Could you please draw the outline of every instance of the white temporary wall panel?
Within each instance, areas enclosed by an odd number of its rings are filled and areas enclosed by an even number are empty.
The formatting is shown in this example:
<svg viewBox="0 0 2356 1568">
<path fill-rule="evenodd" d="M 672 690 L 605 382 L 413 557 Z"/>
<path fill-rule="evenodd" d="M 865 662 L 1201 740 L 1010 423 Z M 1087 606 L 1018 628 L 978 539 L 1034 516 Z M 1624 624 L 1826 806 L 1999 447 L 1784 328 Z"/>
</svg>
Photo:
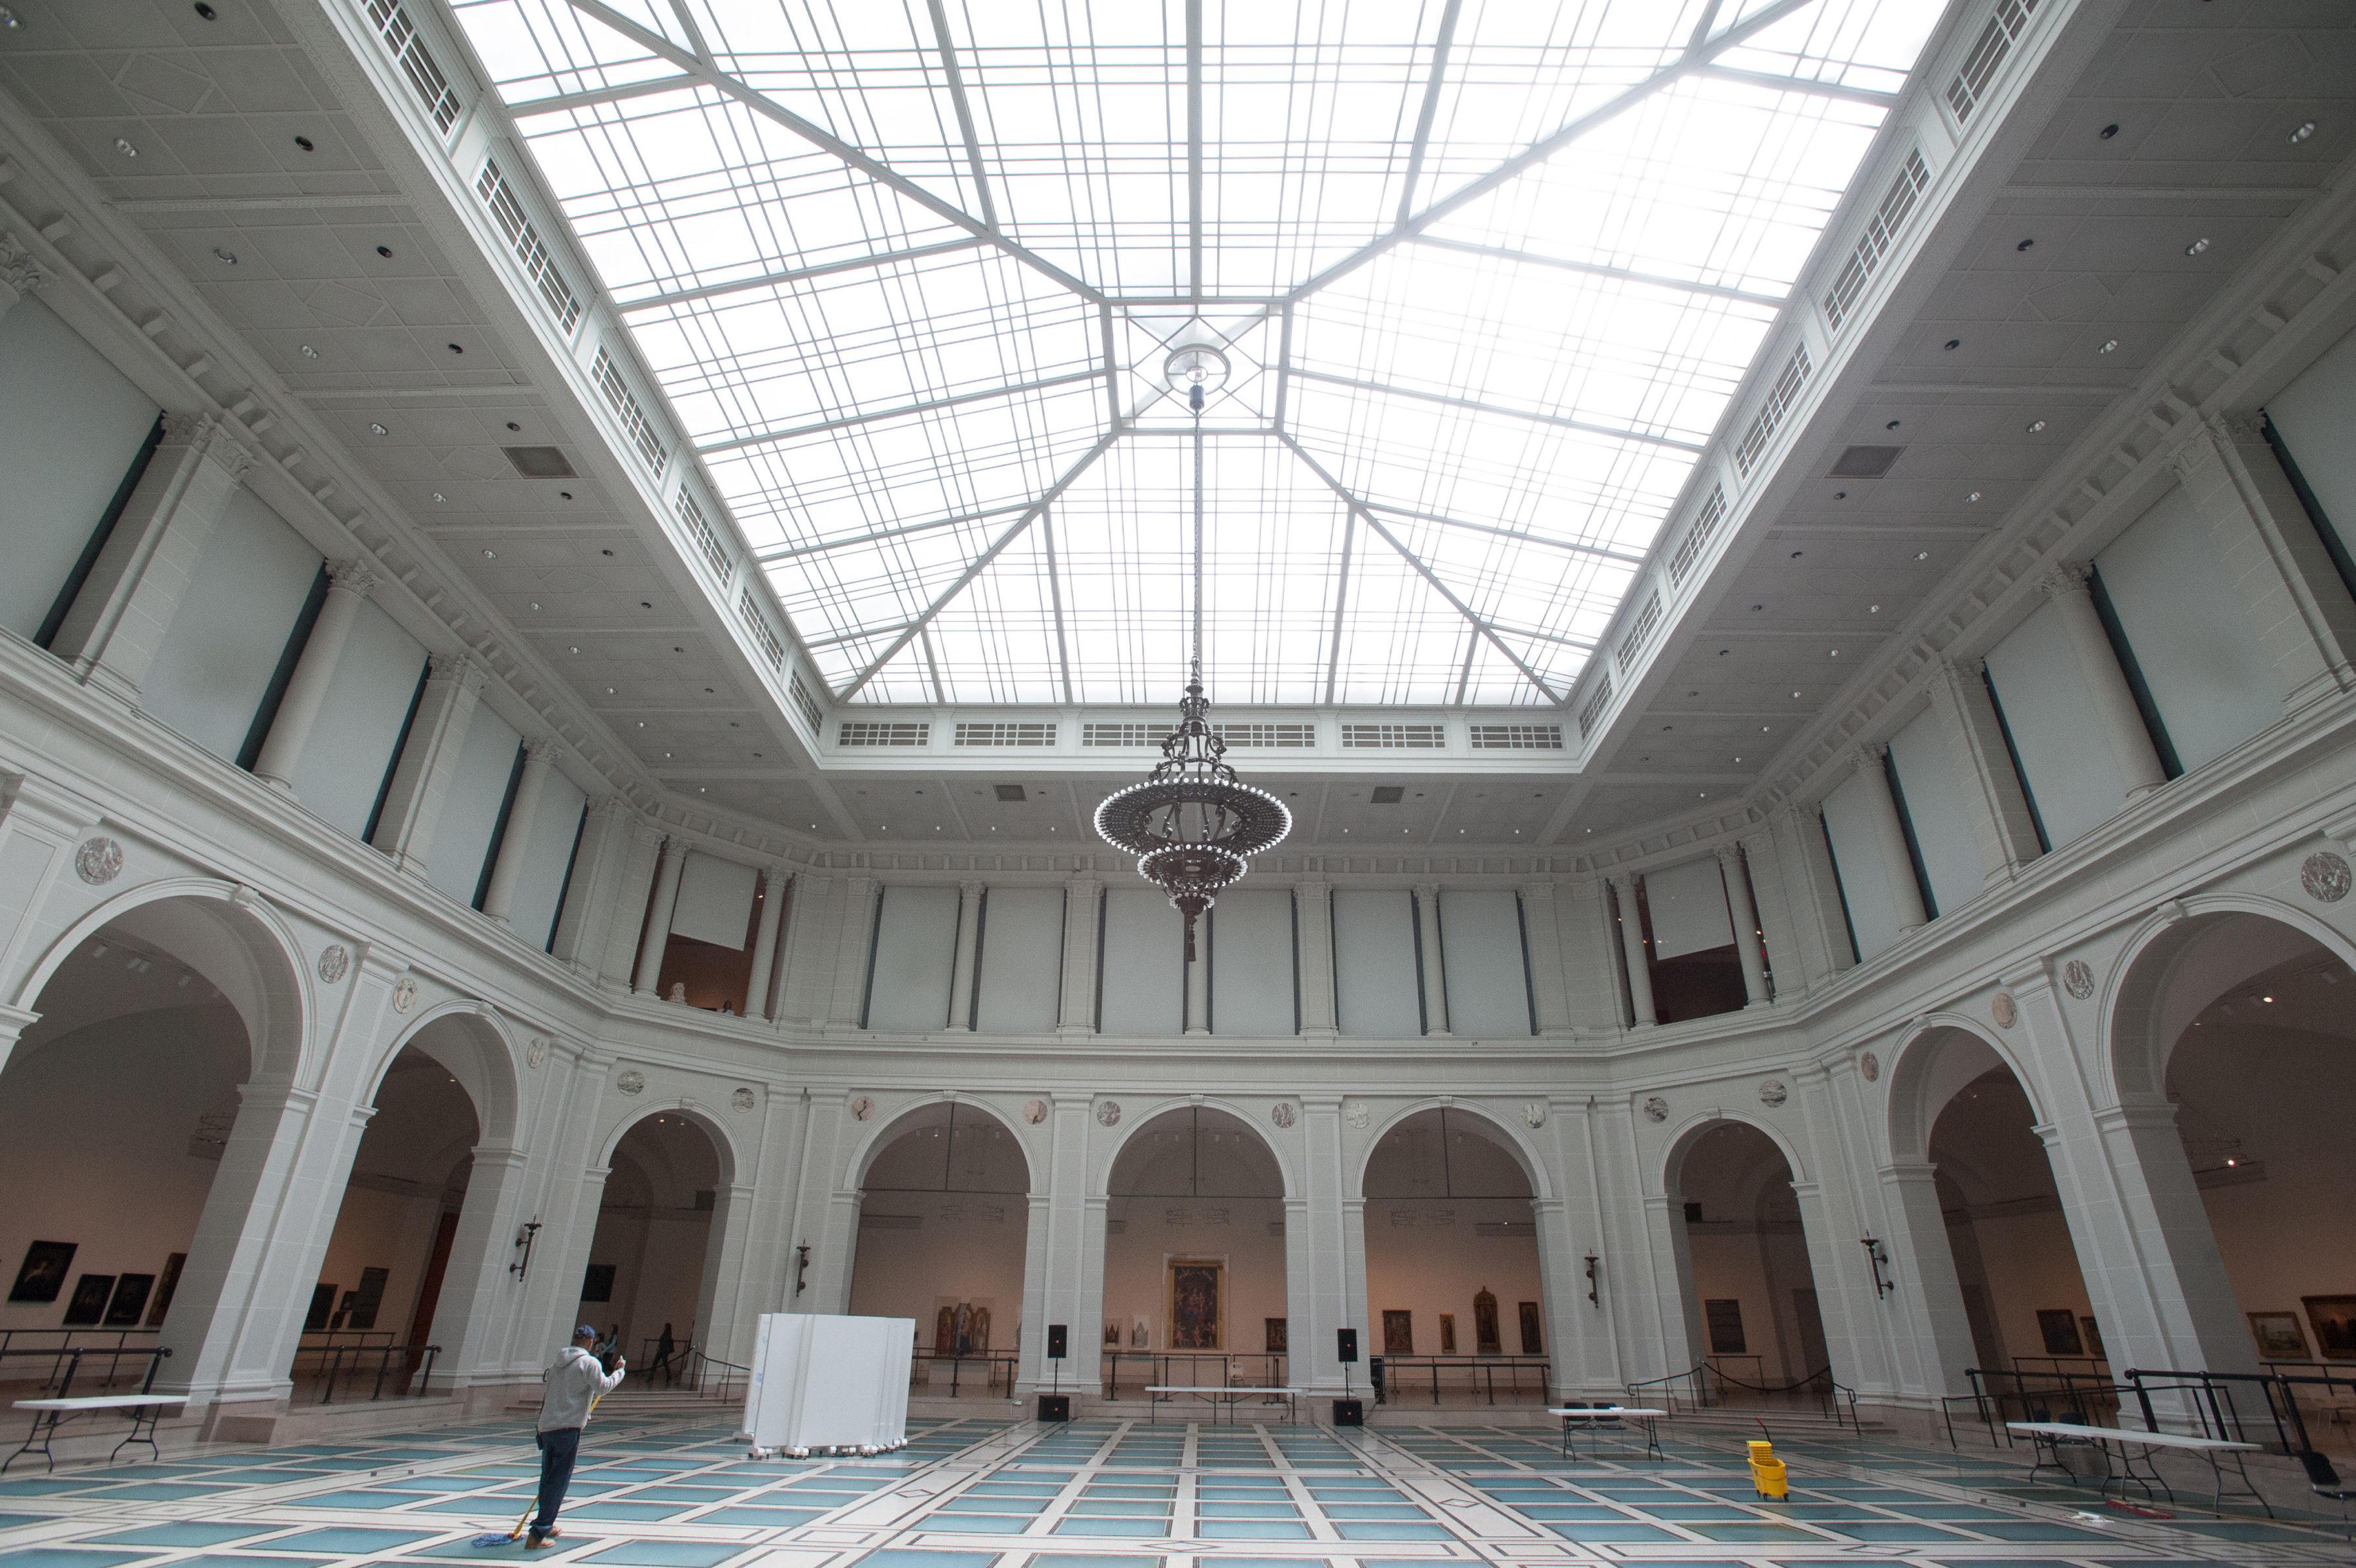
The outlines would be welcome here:
<svg viewBox="0 0 2356 1568">
<path fill-rule="evenodd" d="M 2285 691 L 2226 577 L 2221 558 L 2193 502 L 2181 487 L 2174 487 L 2094 560 L 2102 583 L 2180 764 L 2187 771 L 2222 754 L 2280 715 Z"/>
<path fill-rule="evenodd" d="M 1061 887 L 1003 886 L 988 889 L 981 927 L 976 1026 L 984 1033 L 1033 1034 L 1052 1032 L 1058 1023 L 1066 894 Z M 1084 910 L 1082 918 L 1093 918 L 1093 910 Z"/>
<path fill-rule="evenodd" d="M 159 412 L 155 403 L 36 298 L 27 295 L 0 318 L 0 542 L 5 542 L 5 567 L 0 570 L 0 626 L 27 638 L 36 634 L 122 483 Z"/>
<path fill-rule="evenodd" d="M 566 875 L 572 860 L 586 797 L 582 790 L 562 773 L 551 768 L 541 780 L 541 793 L 531 820 L 529 839 L 522 847 L 525 857 L 509 917 L 515 932 L 536 947 L 545 950 L 552 936 Z"/>
<path fill-rule="evenodd" d="M 1343 1035 L 1395 1038 L 1419 1036 L 1423 1033 L 1414 904 L 1408 889 L 1335 888 L 1332 894 L 1338 1025 Z"/>
<path fill-rule="evenodd" d="M 1211 1027 L 1221 1036 L 1292 1036 L 1296 1026 L 1292 897 L 1290 888 L 1239 889 L 1222 895 L 1211 914 Z"/>
<path fill-rule="evenodd" d="M 1911 822 L 1940 914 L 1952 912 L 1982 891 L 1983 873 L 1964 792 L 1964 780 L 1952 759 L 1952 750 L 1933 714 L 1925 713 L 1893 735 L 1889 746 L 1904 796 L 1907 819 Z"/>
<path fill-rule="evenodd" d="M 1656 959 L 1665 960 L 1732 944 L 1735 940 L 1721 868 L 1715 855 L 1671 866 L 1644 875 L 1644 889 Z"/>
<path fill-rule="evenodd" d="M 2265 403 L 2265 412 L 2289 456 L 2326 514 L 2326 522 L 2345 544 L 2356 549 L 2356 442 L 2350 437 L 2356 429 L 2356 334 L 2351 332 Z"/>
<path fill-rule="evenodd" d="M 1527 1036 L 1532 1031 L 1519 900 L 1512 889 L 1445 889 L 1440 896 L 1440 919 L 1450 1031 L 1455 1036 L 1481 1037 Z"/>
<path fill-rule="evenodd" d="M 698 852 L 690 852 L 684 865 L 670 929 L 672 933 L 737 950 L 745 950 L 756 889 L 756 872 L 752 866 Z"/>
<path fill-rule="evenodd" d="M 1872 822 L 1871 780 L 1854 774 L 1824 800 L 1823 813 L 1860 960 L 1869 959 L 1894 944 L 1900 934 L 1900 921 L 1891 876 L 1912 876 L 1911 865 L 1886 866 Z"/>
<path fill-rule="evenodd" d="M 948 1024 L 959 911 L 960 891 L 954 886 L 891 886 L 884 888 L 868 1001 L 868 1027 L 876 1031 L 918 1033 L 937 1031 Z"/>
<path fill-rule="evenodd" d="M 208 539 L 184 596 L 141 687 L 141 707 L 213 755 L 234 761 L 243 745 L 320 568 L 322 557 L 251 490 L 236 488 Z"/>
<path fill-rule="evenodd" d="M 426 854 L 429 882 L 456 899 L 471 903 L 482 880 L 501 808 L 517 762 L 520 737 L 515 729 L 480 702 L 474 710 Z"/>
<path fill-rule="evenodd" d="M 770 1314 L 758 1318 L 754 1362 L 747 1390 L 744 1434 L 758 1446 L 802 1451 L 821 1447 L 894 1448 L 906 1442 L 905 1417 L 916 1324 L 912 1319 L 802 1314 Z"/>
<path fill-rule="evenodd" d="M 426 650 L 376 604 L 362 603 L 291 781 L 299 801 L 354 838 L 361 836 L 390 767 L 425 665 Z"/>
<path fill-rule="evenodd" d="M 1112 1036 L 1169 1036 L 1181 1034 L 1183 1026 L 1183 929 L 1182 917 L 1160 892 L 1145 887 L 1113 887 L 1107 891 L 1103 913 L 1101 1032 Z"/>
<path fill-rule="evenodd" d="M 2048 602 L 1987 653 L 1986 664 L 2050 843 L 2057 848 L 2116 813 L 2124 802 L 2126 782 L 2100 725 L 2091 717 L 2097 710 L 2079 667 L 2060 606 Z"/>
</svg>

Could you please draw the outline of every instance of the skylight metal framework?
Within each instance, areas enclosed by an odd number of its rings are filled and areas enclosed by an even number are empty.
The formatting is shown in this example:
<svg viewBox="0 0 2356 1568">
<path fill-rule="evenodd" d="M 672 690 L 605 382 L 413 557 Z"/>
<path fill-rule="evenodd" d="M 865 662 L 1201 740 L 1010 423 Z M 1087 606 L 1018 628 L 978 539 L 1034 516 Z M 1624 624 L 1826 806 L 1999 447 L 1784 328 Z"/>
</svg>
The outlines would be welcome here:
<svg viewBox="0 0 2356 1568">
<path fill-rule="evenodd" d="M 1173 347 L 1216 346 L 1233 371 L 1203 418 L 1213 527 L 1200 606 L 1221 703 L 1554 703 L 1568 694 L 1753 361 L 1938 16 L 1919 0 L 1433 0 L 1408 6 L 1211 0 L 446 0 L 496 83 L 546 187 L 839 701 L 1167 703 L 1189 617 L 1183 466 L 1192 421 L 1161 377 Z"/>
</svg>

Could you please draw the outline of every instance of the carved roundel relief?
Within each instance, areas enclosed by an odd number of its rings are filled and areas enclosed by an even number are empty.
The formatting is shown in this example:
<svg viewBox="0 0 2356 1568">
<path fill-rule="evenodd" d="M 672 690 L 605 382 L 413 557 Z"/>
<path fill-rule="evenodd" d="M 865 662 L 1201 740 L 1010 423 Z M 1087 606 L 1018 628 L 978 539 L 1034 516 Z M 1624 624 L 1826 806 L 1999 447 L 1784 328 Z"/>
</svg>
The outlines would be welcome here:
<svg viewBox="0 0 2356 1568">
<path fill-rule="evenodd" d="M 1048 1102 L 1043 1099 L 1034 1098 L 1026 1101 L 1023 1109 L 1023 1118 L 1027 1123 L 1034 1125 L 1044 1123 L 1049 1113 Z"/>
<path fill-rule="evenodd" d="M 2338 854 L 2328 851 L 2319 851 L 2307 857 L 2301 867 L 2301 884 L 2308 895 L 2319 902 L 2335 903 L 2347 897 L 2351 887 L 2351 873 L 2349 862 Z"/>
<path fill-rule="evenodd" d="M 1533 1100 L 1525 1102 L 1522 1108 L 1523 1118 L 1526 1126 L 1533 1130 L 1542 1127 L 1547 1115 L 1547 1105 L 1544 1101 Z"/>
<path fill-rule="evenodd" d="M 404 977 L 395 983 L 391 998 L 391 1004 L 397 1013 L 407 1014 L 415 1004 L 418 987 L 413 978 Z"/>
<path fill-rule="evenodd" d="M 619 1074 L 614 1082 L 617 1090 L 626 1096 L 636 1096 L 645 1090 L 647 1082 L 644 1073 L 637 1069 L 627 1069 Z"/>
<path fill-rule="evenodd" d="M 1094 1114 L 1100 1125 L 1108 1128 L 1118 1125 L 1122 1113 L 1120 1105 L 1117 1101 L 1106 1100 L 1097 1105 Z"/>
<path fill-rule="evenodd" d="M 1865 1080 L 1869 1083 L 1877 1080 L 1880 1075 L 1880 1065 L 1877 1053 L 1868 1049 L 1860 1056 L 1858 1064 L 1860 1072 Z"/>
<path fill-rule="evenodd" d="M 525 1058 L 527 1067 L 535 1069 L 544 1065 L 553 1042 L 550 1036 L 541 1036 L 534 1037 L 527 1047 Z"/>
<path fill-rule="evenodd" d="M 1352 1129 L 1363 1131 L 1370 1127 L 1373 1114 L 1371 1105 L 1365 1101 L 1351 1101 L 1345 1108 L 1344 1116 Z"/>
<path fill-rule="evenodd" d="M 1280 1101 L 1270 1109 L 1270 1117 L 1273 1124 L 1280 1129 L 1289 1129 L 1295 1125 L 1298 1118 L 1297 1107 L 1288 1101 Z"/>
<path fill-rule="evenodd" d="M 1771 1109 L 1779 1107 L 1785 1103 L 1789 1097 L 1788 1086 L 1779 1079 L 1770 1079 L 1762 1082 L 1758 1089 L 1759 1099 L 1763 1105 Z"/>
<path fill-rule="evenodd" d="M 2073 959 L 2068 961 L 2063 970 L 2063 986 L 2070 995 L 2082 1001 L 2091 997 L 2095 988 L 2095 978 L 2091 966 L 2082 960 Z"/>
<path fill-rule="evenodd" d="M 872 1118 L 874 1111 L 874 1102 L 871 1097 L 862 1095 L 854 1098 L 849 1103 L 850 1113 L 855 1121 L 862 1122 Z"/>
<path fill-rule="evenodd" d="M 123 865 L 123 850 L 119 843 L 112 838 L 101 836 L 87 840 L 79 847 L 75 860 L 76 872 L 86 884 L 99 886 L 111 882 L 119 875 Z"/>
<path fill-rule="evenodd" d="M 1665 1122 L 1668 1115 L 1669 1108 L 1665 1099 L 1657 1095 L 1646 1098 L 1642 1106 L 1643 1113 L 1648 1120 L 1656 1123 Z"/>
<path fill-rule="evenodd" d="M 332 944 L 322 950 L 317 961 L 317 973 L 323 982 L 329 984 L 339 983 L 348 971 L 350 959 L 348 949 L 341 944 Z"/>
<path fill-rule="evenodd" d="M 2018 1019 L 2018 1007 L 2014 997 L 2008 992 L 1998 992 L 1992 997 L 1990 1004 L 1990 1015 L 1998 1027 L 2008 1030 L 2014 1026 Z"/>
<path fill-rule="evenodd" d="M 740 1086 L 731 1094 L 731 1104 L 735 1111 L 742 1112 L 753 1110 L 756 1102 L 756 1097 L 751 1087 Z"/>
</svg>

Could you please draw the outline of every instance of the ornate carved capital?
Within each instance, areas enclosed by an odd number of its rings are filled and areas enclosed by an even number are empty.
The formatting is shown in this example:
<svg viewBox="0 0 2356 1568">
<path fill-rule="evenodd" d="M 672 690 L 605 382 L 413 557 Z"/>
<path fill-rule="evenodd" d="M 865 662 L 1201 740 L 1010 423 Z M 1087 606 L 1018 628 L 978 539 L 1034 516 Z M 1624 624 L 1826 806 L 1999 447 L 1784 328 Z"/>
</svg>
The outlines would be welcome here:
<svg viewBox="0 0 2356 1568">
<path fill-rule="evenodd" d="M 0 231 L 0 284 L 21 293 L 38 290 L 53 281 L 53 274 L 35 259 L 12 234 Z"/>
<path fill-rule="evenodd" d="M 2265 440 L 2264 413 L 2258 410 L 2231 410 L 2213 415 L 2207 423 L 2209 430 L 2222 442 L 2264 444 Z"/>
<path fill-rule="evenodd" d="M 2040 588 L 2051 599 L 2059 602 L 2089 595 L 2090 564 L 2083 562 L 2064 562 L 2057 564 L 2040 580 Z"/>
<path fill-rule="evenodd" d="M 350 593 L 366 599 L 383 580 L 372 564 L 362 557 L 332 561 L 327 566 L 332 591 Z"/>
<path fill-rule="evenodd" d="M 436 682 L 455 682 L 469 692 L 479 692 L 486 678 L 486 671 L 470 653 L 459 652 L 429 654 L 430 680 Z"/>
<path fill-rule="evenodd" d="M 220 419 L 208 412 L 166 412 L 164 416 L 165 445 L 179 446 L 217 464 L 232 480 L 241 480 L 251 469 L 254 460 L 252 453 L 241 444 Z"/>
<path fill-rule="evenodd" d="M 1846 757 L 1852 770 L 1858 773 L 1879 772 L 1882 767 L 1882 757 L 1887 748 L 1882 745 L 1872 743 L 1858 743 L 1851 747 Z"/>
<path fill-rule="evenodd" d="M 1723 869 L 1730 876 L 1740 871 L 1740 858 L 1738 845 L 1732 843 L 1719 845 L 1715 852 L 1717 859 Z"/>
</svg>

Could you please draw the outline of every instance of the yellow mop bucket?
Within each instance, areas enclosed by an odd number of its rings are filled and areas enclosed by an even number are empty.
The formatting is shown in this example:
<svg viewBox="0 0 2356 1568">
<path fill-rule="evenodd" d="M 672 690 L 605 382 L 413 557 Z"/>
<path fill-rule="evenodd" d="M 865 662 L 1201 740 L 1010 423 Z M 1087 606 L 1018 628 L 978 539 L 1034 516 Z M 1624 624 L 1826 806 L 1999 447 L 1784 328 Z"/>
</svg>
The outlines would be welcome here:
<svg viewBox="0 0 2356 1568">
<path fill-rule="evenodd" d="M 1771 1499 L 1788 1498 L 1788 1483 L 1786 1467 L 1783 1462 L 1773 1455 L 1771 1441 L 1751 1440 L 1747 1443 L 1750 1466 L 1755 1490 L 1759 1496 Z"/>
</svg>

